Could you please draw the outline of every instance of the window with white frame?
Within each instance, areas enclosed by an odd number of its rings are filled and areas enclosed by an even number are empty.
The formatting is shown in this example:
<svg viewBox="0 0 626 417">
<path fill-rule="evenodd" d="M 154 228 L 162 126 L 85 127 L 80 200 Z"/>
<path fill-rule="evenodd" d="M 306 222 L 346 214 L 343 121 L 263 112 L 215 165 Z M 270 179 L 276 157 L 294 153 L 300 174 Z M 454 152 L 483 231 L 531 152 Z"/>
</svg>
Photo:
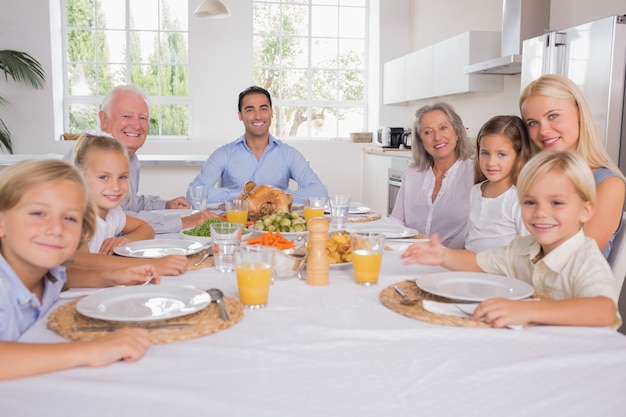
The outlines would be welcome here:
<svg viewBox="0 0 626 417">
<path fill-rule="evenodd" d="M 110 88 L 122 84 L 135 84 L 146 89 L 150 97 L 150 126 L 149 137 L 172 138 L 189 138 L 190 101 L 188 97 L 188 7 L 186 1 L 174 0 L 62 0 L 61 4 L 64 21 L 64 127 L 66 132 L 81 133 L 86 129 L 97 128 L 97 115 L 102 98 Z"/>
<path fill-rule="evenodd" d="M 348 138 L 350 132 L 367 131 L 367 88 L 368 0 L 253 0 L 254 83 L 267 89 L 272 95 L 274 111 L 273 135 L 284 138 L 319 138 L 323 139 Z"/>
</svg>

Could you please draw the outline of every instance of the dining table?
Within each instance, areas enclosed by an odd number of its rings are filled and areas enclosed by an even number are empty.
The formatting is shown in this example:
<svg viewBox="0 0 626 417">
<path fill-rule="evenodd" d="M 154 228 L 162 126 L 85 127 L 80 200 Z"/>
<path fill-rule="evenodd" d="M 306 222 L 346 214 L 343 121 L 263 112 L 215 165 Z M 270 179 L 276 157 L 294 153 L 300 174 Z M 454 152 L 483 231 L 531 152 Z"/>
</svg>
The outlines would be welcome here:
<svg viewBox="0 0 626 417">
<path fill-rule="evenodd" d="M 10 417 L 44 415 L 48 417 L 93 416 L 266 416 L 270 417 L 345 416 L 481 416 L 626 416 L 626 336 L 606 327 L 530 326 L 515 330 L 435 324 L 401 315 L 381 303 L 381 291 L 397 283 L 444 270 L 440 267 L 403 264 L 401 245 L 384 252 L 378 284 L 364 287 L 354 282 L 352 264 L 330 267 L 329 285 L 313 286 L 294 276 L 274 280 L 266 308 L 244 311 L 242 319 L 224 330 L 178 342 L 151 345 L 142 359 L 132 363 L 122 361 L 100 368 L 81 367 L 52 373 L 0 382 L 0 415 Z M 162 276 L 162 285 L 221 289 L 227 298 L 239 299 L 235 272 L 217 272 L 213 267 L 188 271 L 177 277 Z M 44 316 L 21 337 L 20 341 L 36 343 L 68 342 L 48 327 Z M 371 222 L 372 227 L 389 226 L 390 219 L 384 218 Z M 72 300 L 59 299 L 51 312 Z"/>
</svg>

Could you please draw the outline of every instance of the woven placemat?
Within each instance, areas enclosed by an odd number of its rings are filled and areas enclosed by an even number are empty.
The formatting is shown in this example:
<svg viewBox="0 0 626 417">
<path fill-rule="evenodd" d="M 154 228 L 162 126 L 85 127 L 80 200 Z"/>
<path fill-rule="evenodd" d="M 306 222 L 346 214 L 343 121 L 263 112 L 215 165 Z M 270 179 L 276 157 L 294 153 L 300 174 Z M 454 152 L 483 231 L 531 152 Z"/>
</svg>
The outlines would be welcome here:
<svg viewBox="0 0 626 417">
<path fill-rule="evenodd" d="M 202 258 L 208 249 L 205 249 L 195 254 L 187 256 L 188 262 L 188 266 L 187 270 L 195 270 L 212 267 L 215 265 L 214 258 L 213 256 L 210 256 L 199 265 L 197 266 L 194 264 Z"/>
<path fill-rule="evenodd" d="M 347 222 L 350 223 L 357 223 L 374 221 L 379 219 L 382 217 L 380 213 L 372 211 L 369 212 L 352 215 L 350 215 L 349 213 Z"/>
<path fill-rule="evenodd" d="M 190 326 L 182 328 L 170 328 L 148 329 L 151 344 L 163 344 L 192 339 L 218 332 L 227 329 L 240 321 L 243 317 L 243 306 L 238 300 L 228 297 L 224 297 L 223 302 L 230 319 L 229 321 L 224 321 L 221 317 L 216 303 L 211 303 L 205 308 L 190 315 L 159 321 L 158 324 L 190 324 Z M 140 322 L 122 322 L 108 321 L 90 318 L 78 313 L 76 309 L 77 299 L 61 306 L 50 314 L 47 324 L 49 328 L 65 338 L 74 341 L 87 341 L 108 334 L 108 331 L 75 331 L 73 327 L 96 326 L 108 326 L 117 325 L 133 327 L 149 327 L 150 323 Z"/>
<path fill-rule="evenodd" d="M 420 289 L 414 281 L 401 281 L 382 290 L 380 297 L 382 303 L 388 308 L 395 312 L 410 318 L 434 324 L 443 325 L 465 327 L 491 327 L 491 325 L 481 321 L 475 321 L 465 318 L 448 315 L 433 313 L 424 309 L 422 302 L 425 299 L 439 302 L 454 303 L 454 301 L 449 299 L 431 294 Z M 409 298 L 419 300 L 415 305 L 408 306 L 401 304 L 402 296 L 394 290 L 394 285 L 397 285 L 403 289 Z M 534 293 L 532 298 L 548 299 L 545 295 Z"/>
</svg>

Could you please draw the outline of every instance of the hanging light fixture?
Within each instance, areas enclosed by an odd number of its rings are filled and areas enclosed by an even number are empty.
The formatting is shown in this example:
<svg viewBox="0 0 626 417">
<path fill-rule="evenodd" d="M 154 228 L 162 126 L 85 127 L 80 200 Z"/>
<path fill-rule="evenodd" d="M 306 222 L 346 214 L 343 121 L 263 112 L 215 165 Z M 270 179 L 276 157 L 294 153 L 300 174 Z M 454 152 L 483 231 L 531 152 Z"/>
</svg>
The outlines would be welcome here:
<svg viewBox="0 0 626 417">
<path fill-rule="evenodd" d="M 194 15 L 198 17 L 223 18 L 230 17 L 230 12 L 222 2 L 218 0 L 203 0 L 201 4 L 198 6 L 194 12 Z"/>
</svg>

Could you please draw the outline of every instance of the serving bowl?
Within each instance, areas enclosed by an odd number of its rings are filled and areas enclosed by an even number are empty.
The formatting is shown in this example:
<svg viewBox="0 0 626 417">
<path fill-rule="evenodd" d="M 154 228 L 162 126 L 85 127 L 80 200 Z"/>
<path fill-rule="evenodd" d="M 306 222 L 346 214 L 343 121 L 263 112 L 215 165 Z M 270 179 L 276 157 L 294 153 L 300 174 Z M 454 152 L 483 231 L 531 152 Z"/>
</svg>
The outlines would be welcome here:
<svg viewBox="0 0 626 417">
<path fill-rule="evenodd" d="M 275 248 L 271 248 L 275 251 L 273 263 L 274 276 L 277 278 L 284 278 L 294 276 L 296 276 L 300 279 L 302 279 L 301 273 L 305 265 L 305 261 L 307 256 L 306 246 L 298 248 L 293 248 L 282 250 Z"/>
</svg>

